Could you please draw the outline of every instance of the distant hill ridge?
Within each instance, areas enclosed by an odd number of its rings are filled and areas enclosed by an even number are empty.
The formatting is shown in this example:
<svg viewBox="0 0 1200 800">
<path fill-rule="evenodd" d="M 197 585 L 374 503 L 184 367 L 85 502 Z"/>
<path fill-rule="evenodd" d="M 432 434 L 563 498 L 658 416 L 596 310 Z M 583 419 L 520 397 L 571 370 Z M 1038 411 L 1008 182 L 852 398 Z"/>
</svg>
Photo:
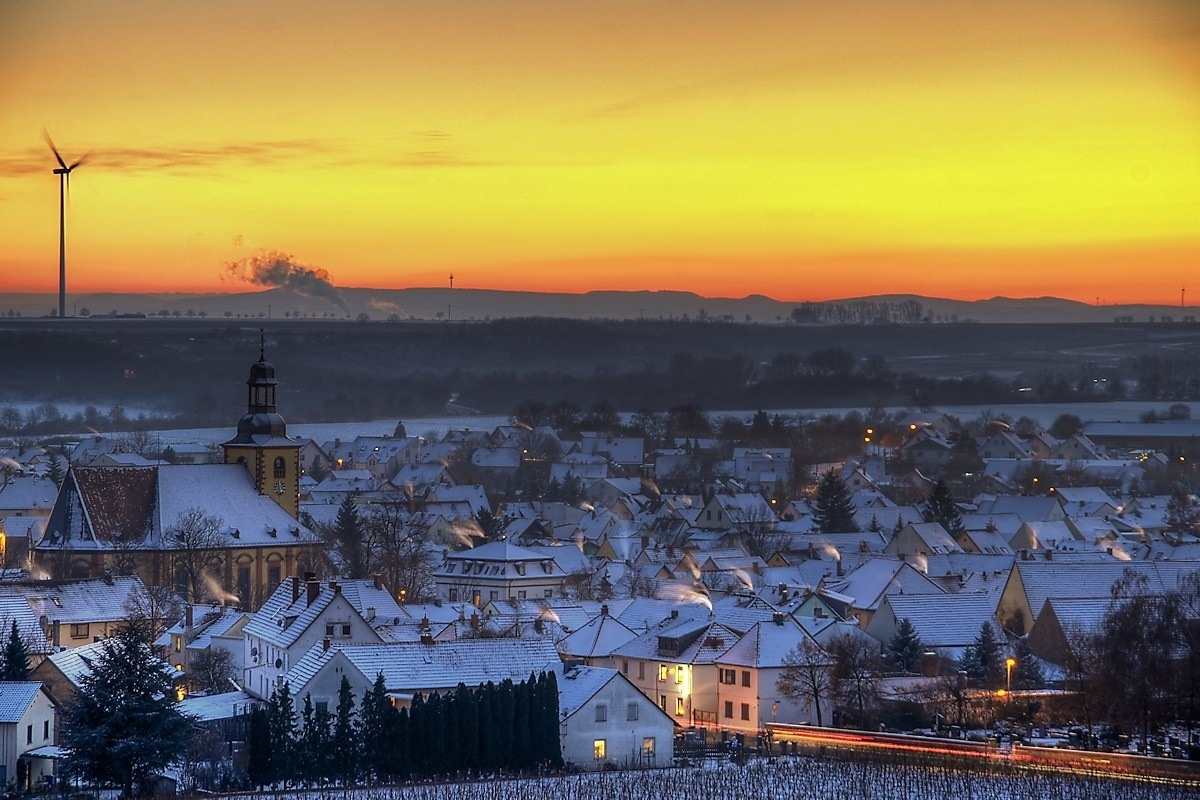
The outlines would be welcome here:
<svg viewBox="0 0 1200 800">
<path fill-rule="evenodd" d="M 922 320 L 930 322 L 1031 323 L 1111 323 L 1118 319 L 1134 322 L 1193 321 L 1200 314 L 1195 307 L 1142 304 L 1097 306 L 1054 297 L 1014 298 L 999 296 L 984 300 L 965 301 L 905 294 L 889 294 L 825 301 L 782 301 L 756 294 L 740 298 L 704 297 L 688 291 L 594 291 L 578 294 L 458 288 L 413 288 L 399 289 L 337 288 L 329 286 L 316 295 L 283 288 L 227 294 L 173 293 L 96 293 L 67 295 L 68 315 L 159 314 L 164 311 L 173 316 L 204 316 L 211 319 L 246 316 L 355 318 L 365 313 L 371 320 L 480 320 L 535 316 L 586 319 L 710 319 L 768 324 L 790 321 L 796 308 L 821 309 L 813 322 L 866 322 L 862 315 L 875 309 L 916 304 Z M 0 293 L 0 315 L 44 316 L 57 306 L 56 293 Z M 840 318 L 828 310 L 841 305 Z"/>
</svg>

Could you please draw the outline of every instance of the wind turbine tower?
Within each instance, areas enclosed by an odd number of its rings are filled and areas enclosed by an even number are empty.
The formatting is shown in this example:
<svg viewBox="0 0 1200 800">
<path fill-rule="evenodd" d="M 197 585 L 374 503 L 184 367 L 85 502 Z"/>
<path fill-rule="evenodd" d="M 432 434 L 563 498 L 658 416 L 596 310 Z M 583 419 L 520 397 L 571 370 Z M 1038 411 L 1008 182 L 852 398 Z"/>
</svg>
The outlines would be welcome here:
<svg viewBox="0 0 1200 800">
<path fill-rule="evenodd" d="M 55 146 L 48 134 L 44 131 L 44 136 L 60 167 L 53 170 L 53 174 L 58 175 L 60 182 L 60 218 L 59 299 L 58 315 L 59 319 L 64 319 L 66 307 L 65 297 L 66 291 L 65 232 L 65 197 L 69 191 L 70 173 L 87 159 L 87 154 L 68 166 Z"/>
</svg>

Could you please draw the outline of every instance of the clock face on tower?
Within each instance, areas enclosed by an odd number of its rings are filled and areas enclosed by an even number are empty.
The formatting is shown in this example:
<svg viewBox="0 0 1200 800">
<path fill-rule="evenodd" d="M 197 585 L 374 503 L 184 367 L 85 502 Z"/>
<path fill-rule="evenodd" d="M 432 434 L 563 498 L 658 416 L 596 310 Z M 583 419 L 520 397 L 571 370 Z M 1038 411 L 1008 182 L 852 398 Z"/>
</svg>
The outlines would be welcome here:
<svg viewBox="0 0 1200 800">
<path fill-rule="evenodd" d="M 274 490 L 277 495 L 281 495 L 284 493 L 285 489 L 284 483 L 281 481 L 277 481 L 275 484 Z"/>
</svg>

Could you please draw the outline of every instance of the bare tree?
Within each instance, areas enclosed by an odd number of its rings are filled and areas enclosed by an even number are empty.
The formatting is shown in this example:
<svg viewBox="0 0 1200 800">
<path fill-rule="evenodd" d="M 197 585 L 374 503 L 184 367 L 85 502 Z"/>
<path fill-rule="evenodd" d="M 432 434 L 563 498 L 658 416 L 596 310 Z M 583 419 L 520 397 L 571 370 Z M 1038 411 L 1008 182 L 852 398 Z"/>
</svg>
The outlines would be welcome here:
<svg viewBox="0 0 1200 800">
<path fill-rule="evenodd" d="M 147 642 L 154 640 L 170 625 L 179 619 L 183 612 L 183 603 L 180 597 L 168 587 L 160 586 L 143 586 L 130 593 L 124 605 L 125 619 L 140 628 Z"/>
<path fill-rule="evenodd" d="M 215 579 L 208 571 L 209 564 L 228 543 L 229 537 L 225 531 L 223 519 L 206 513 L 200 507 L 193 507 L 179 515 L 174 525 L 164 531 L 163 536 L 165 547 L 172 551 L 172 561 L 177 582 L 184 593 L 186 602 L 194 603 L 213 593 L 209 581 Z"/>
<path fill-rule="evenodd" d="M 380 573 L 386 584 L 399 598 L 414 601 L 432 594 L 432 574 L 440 562 L 436 545 L 429 540 L 430 521 L 425 515 L 409 513 L 407 499 L 399 498 L 388 502 L 372 504 L 365 518 L 364 526 L 367 544 L 369 570 Z"/>
<path fill-rule="evenodd" d="M 216 693 L 231 690 L 235 669 L 233 655 L 228 649 L 213 645 L 201 653 L 192 661 L 188 673 L 192 690 Z"/>
<path fill-rule="evenodd" d="M 851 709 L 860 725 L 865 724 L 869 710 L 873 710 L 878 694 L 878 683 L 882 664 L 877 645 L 873 644 L 866 635 L 843 634 L 831 640 L 826 648 L 834 663 L 831 673 L 833 695 L 842 707 Z"/>
<path fill-rule="evenodd" d="M 784 668 L 777 680 L 776 687 L 781 694 L 789 699 L 802 704 L 805 710 L 815 710 L 817 726 L 824 726 L 821 702 L 828 697 L 832 684 L 831 674 L 833 663 L 829 655 L 812 639 L 806 639 L 784 656 Z"/>
</svg>

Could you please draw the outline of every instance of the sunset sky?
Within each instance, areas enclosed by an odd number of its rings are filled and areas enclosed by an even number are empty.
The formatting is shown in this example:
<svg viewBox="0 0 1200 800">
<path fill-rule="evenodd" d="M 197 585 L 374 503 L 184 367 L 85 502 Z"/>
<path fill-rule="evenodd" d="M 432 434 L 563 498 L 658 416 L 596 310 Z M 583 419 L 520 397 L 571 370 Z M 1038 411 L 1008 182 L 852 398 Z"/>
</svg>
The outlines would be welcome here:
<svg viewBox="0 0 1200 800">
<path fill-rule="evenodd" d="M 666 2 L 642 0 L 431 0 L 427 2 L 5 1 L 0 4 L 0 290 L 58 292 L 58 184 L 43 128 L 69 162 L 92 151 L 73 177 L 67 229 L 68 291 L 243 291 L 255 287 L 228 272 L 226 264 L 276 250 L 323 271 L 340 287 L 446 286 L 452 272 L 455 287 L 580 292 L 596 289 L 690 290 L 710 297 L 761 294 L 792 302 L 900 292 L 967 299 L 1053 295 L 1091 302 L 1178 302 L 1181 287 L 1200 300 L 1200 4 L 1192 0 L 765 0 Z"/>
</svg>

